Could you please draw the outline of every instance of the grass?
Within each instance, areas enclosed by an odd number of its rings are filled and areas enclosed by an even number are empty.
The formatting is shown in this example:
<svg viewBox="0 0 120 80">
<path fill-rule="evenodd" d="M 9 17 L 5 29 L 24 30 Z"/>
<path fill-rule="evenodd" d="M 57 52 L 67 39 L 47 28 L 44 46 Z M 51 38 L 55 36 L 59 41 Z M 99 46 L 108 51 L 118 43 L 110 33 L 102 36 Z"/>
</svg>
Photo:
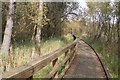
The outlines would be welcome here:
<svg viewBox="0 0 120 80">
<path fill-rule="evenodd" d="M 114 53 L 111 54 L 104 50 L 105 47 L 103 43 L 100 41 L 99 40 L 95 41 L 90 38 L 86 37 L 87 38 L 82 38 L 93 47 L 102 57 L 102 58 L 105 62 L 109 70 L 112 75 L 113 78 L 118 78 L 118 55 L 117 55 Z M 109 56 L 112 55 L 111 57 Z"/>
<path fill-rule="evenodd" d="M 50 71 L 52 71 L 52 63 L 49 64 L 39 71 L 32 76 L 35 78 L 45 78 Z"/>
<path fill-rule="evenodd" d="M 59 39 L 55 38 L 52 38 L 54 39 L 50 39 L 45 41 L 41 43 L 41 50 L 42 54 L 46 54 L 50 52 L 60 48 L 65 45 L 65 42 L 61 39 L 57 38 Z"/>
<path fill-rule="evenodd" d="M 32 41 L 28 39 L 28 40 L 14 42 L 11 48 L 11 52 L 10 50 L 11 56 L 10 54 L 11 58 L 8 60 L 6 60 L 7 70 L 8 71 L 13 68 L 20 66 L 27 63 L 31 61 L 37 57 L 39 56 L 35 54 L 35 51 L 34 46 L 35 46 L 33 42 L 34 41 Z M 51 38 L 47 40 L 42 40 L 41 43 L 41 56 L 46 54 L 50 54 L 48 53 L 51 52 L 64 46 L 70 42 L 72 42 L 73 41 L 71 37 L 73 36 L 68 35 L 70 36 L 59 38 Z M 40 71 L 34 75 L 35 78 L 39 78 L 37 77 L 41 78 L 45 77 L 52 69 L 51 62 L 49 65 L 45 67 Z M 3 71 L 3 67 L 1 63 L 0 65 L 0 73 L 4 72 Z M 59 60 L 60 61 L 61 61 L 63 57 L 61 56 Z"/>
</svg>

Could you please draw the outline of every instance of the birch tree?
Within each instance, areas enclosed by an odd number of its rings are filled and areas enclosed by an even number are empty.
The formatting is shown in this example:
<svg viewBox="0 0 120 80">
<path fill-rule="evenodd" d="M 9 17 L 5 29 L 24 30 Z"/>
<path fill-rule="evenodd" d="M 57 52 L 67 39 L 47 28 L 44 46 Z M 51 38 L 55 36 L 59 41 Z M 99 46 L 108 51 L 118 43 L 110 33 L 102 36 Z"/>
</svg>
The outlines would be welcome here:
<svg viewBox="0 0 120 80">
<path fill-rule="evenodd" d="M 34 36 L 35 40 L 35 49 L 36 53 L 40 56 L 41 51 L 40 48 L 41 34 L 42 22 L 43 8 L 43 2 L 39 2 L 39 7 L 38 20 L 37 25 L 35 29 L 35 38 Z"/>
<path fill-rule="evenodd" d="M 9 10 L 7 16 L 7 21 L 6 19 L 7 23 L 6 21 L 6 27 L 5 28 L 3 42 L 1 48 L 1 52 L 3 56 L 2 61 L 3 59 L 3 64 L 2 62 L 3 66 L 3 70 L 5 73 L 7 66 L 6 62 L 7 64 L 7 60 L 10 48 L 11 40 L 12 33 L 13 23 L 14 7 L 14 0 L 10 0 L 9 6 Z"/>
<path fill-rule="evenodd" d="M 13 21 L 14 9 L 14 3 L 15 1 L 14 0 L 10 0 L 9 6 L 9 10 L 7 16 L 7 20 L 5 29 L 4 33 L 3 42 L 1 48 L 1 53 L 3 53 L 7 55 L 9 51 L 11 42 L 11 38 L 13 25 Z"/>
</svg>

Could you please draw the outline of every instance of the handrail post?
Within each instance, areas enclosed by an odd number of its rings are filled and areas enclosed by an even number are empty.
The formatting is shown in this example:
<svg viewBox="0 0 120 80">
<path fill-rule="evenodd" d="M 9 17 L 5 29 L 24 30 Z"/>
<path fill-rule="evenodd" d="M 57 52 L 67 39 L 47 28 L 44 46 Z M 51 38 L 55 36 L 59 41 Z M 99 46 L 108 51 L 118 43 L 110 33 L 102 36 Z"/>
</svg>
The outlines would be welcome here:
<svg viewBox="0 0 120 80">
<path fill-rule="evenodd" d="M 68 49 L 65 53 L 65 56 L 68 54 L 69 50 Z"/>
<path fill-rule="evenodd" d="M 69 48 L 65 53 L 65 57 L 66 57 L 69 51 Z M 67 60 L 64 65 L 65 65 L 69 62 Z"/>
<path fill-rule="evenodd" d="M 58 58 L 57 57 L 54 61 L 53 59 L 52 65 L 54 68 L 57 63 L 58 59 Z M 58 71 L 54 74 L 53 78 L 54 77 L 58 78 Z"/>
<path fill-rule="evenodd" d="M 34 80 L 33 77 L 33 75 L 28 78 L 25 80 Z"/>
<path fill-rule="evenodd" d="M 71 54 L 70 58 L 70 62 L 71 62 L 71 58 L 72 58 L 74 54 L 75 56 L 75 46 L 77 45 L 74 45 L 74 46 L 70 48 L 70 54 Z"/>
</svg>

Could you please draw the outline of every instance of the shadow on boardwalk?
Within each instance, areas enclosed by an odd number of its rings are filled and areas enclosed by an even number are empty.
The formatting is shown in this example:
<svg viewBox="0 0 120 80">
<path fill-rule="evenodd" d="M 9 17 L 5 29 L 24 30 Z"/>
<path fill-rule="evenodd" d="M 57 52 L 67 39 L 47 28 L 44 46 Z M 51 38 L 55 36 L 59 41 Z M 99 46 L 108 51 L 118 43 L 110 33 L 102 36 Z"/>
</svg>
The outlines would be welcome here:
<svg viewBox="0 0 120 80">
<path fill-rule="evenodd" d="M 96 55 L 92 49 L 85 43 L 83 41 L 79 41 L 78 51 L 75 57 L 75 58 L 72 63 L 71 66 L 67 71 L 64 77 L 65 78 L 106 78 L 104 71 Z"/>
</svg>

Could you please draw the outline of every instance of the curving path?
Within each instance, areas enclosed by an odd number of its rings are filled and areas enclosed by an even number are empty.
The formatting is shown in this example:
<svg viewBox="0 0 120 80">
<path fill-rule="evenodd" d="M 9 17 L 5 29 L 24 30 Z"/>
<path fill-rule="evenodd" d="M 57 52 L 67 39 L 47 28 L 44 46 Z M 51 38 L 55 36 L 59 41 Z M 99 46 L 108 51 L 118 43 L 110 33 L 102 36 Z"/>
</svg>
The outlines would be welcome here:
<svg viewBox="0 0 120 80">
<path fill-rule="evenodd" d="M 100 62 L 94 51 L 92 50 L 90 46 L 89 46 L 84 42 L 80 40 L 78 44 L 78 48 L 77 52 L 78 51 L 75 57 L 75 58 L 72 63 L 70 67 L 67 71 L 64 77 L 62 78 L 106 78 L 103 67 L 102 67 Z"/>
</svg>

